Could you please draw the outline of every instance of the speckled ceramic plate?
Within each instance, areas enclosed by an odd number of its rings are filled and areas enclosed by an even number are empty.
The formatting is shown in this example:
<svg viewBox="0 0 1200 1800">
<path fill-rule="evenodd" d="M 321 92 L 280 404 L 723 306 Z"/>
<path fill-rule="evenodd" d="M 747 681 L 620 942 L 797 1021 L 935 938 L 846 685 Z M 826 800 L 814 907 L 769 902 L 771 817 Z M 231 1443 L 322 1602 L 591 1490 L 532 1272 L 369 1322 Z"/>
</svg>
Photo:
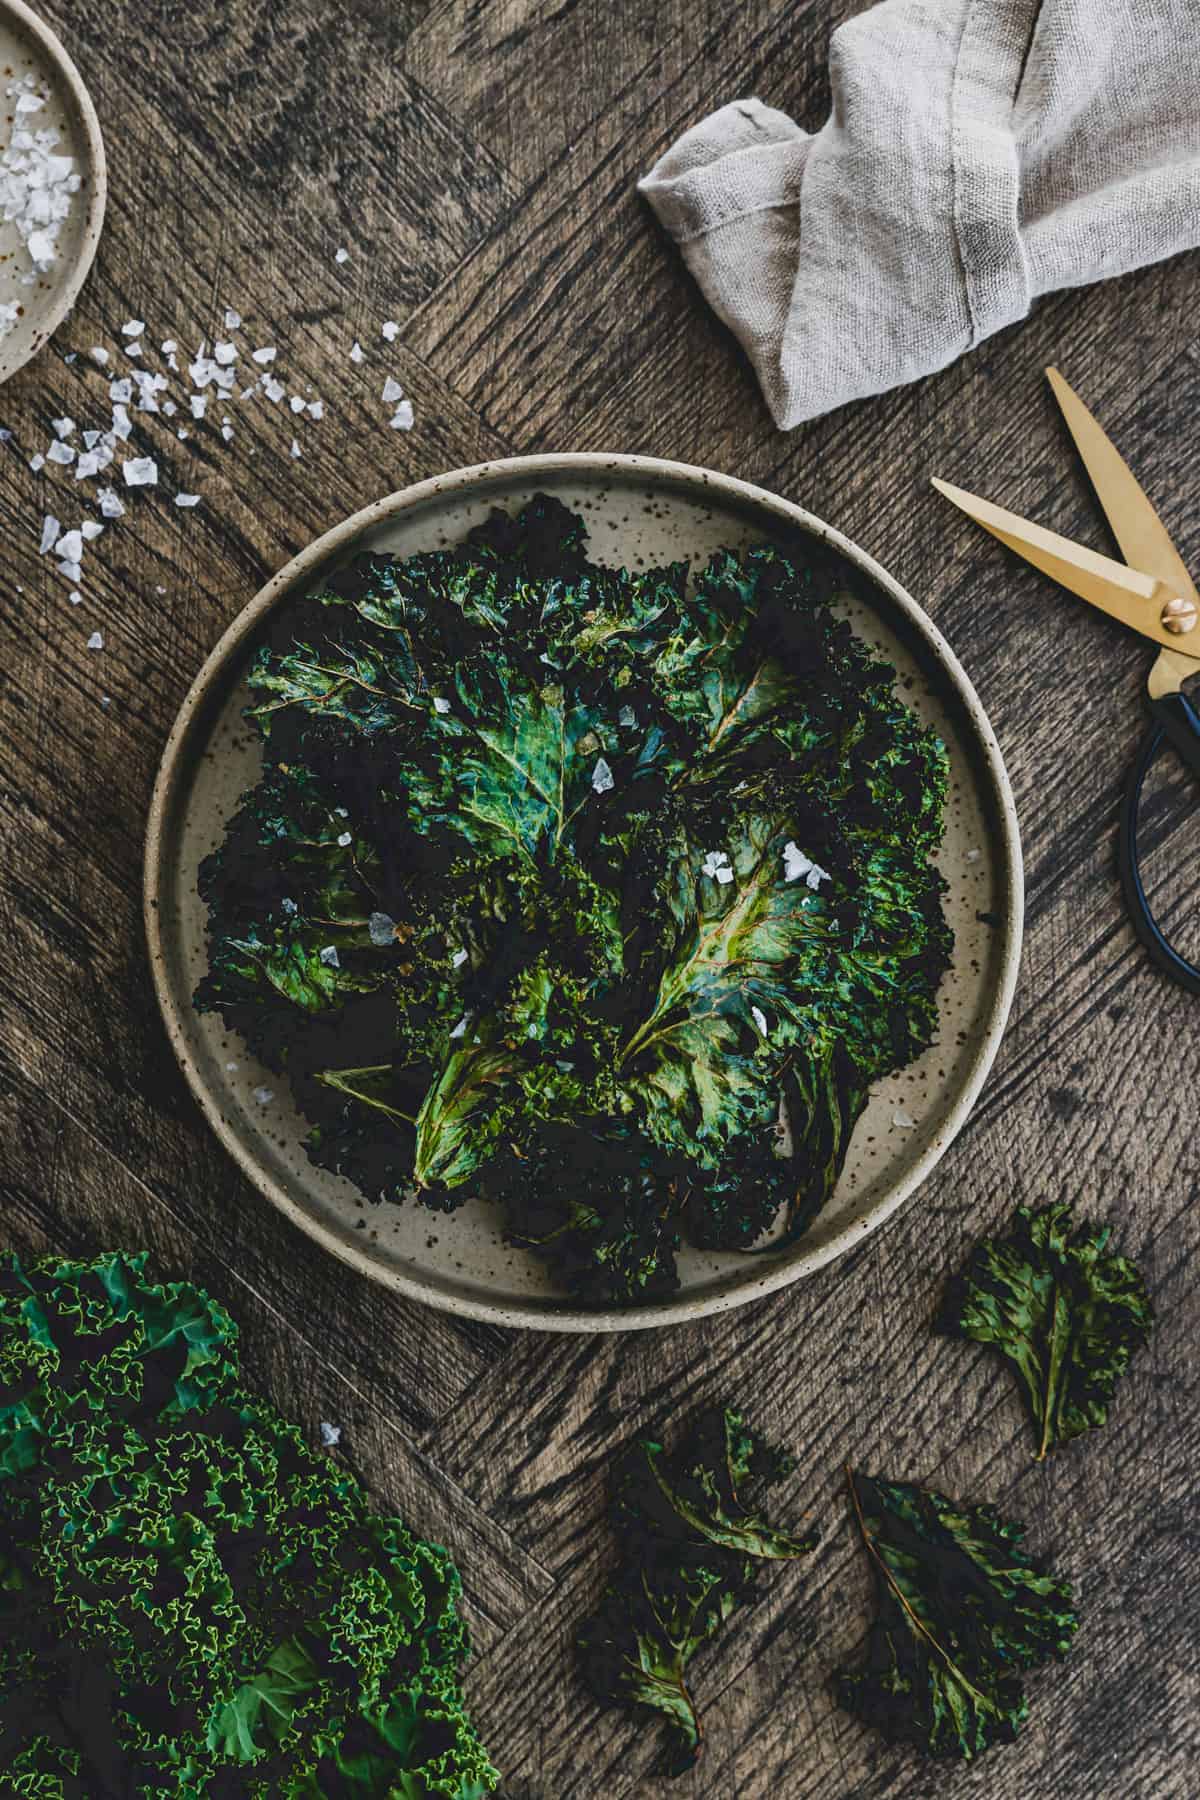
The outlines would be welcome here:
<svg viewBox="0 0 1200 1800">
<path fill-rule="evenodd" d="M 692 1319 L 754 1299 L 823 1266 L 884 1222 L 919 1185 L 960 1128 L 989 1069 L 1005 1023 L 1017 972 L 1022 918 L 1022 884 L 1016 816 L 1000 753 L 977 697 L 943 638 L 913 600 L 861 550 L 795 505 L 732 478 L 676 464 L 632 456 L 561 455 L 501 461 L 424 482 L 359 513 L 314 543 L 268 583 L 223 636 L 196 679 L 168 741 L 150 812 L 144 900 L 153 973 L 170 1037 L 192 1089 L 221 1140 L 265 1197 L 336 1255 L 400 1291 L 452 1311 L 502 1324 L 577 1331 L 629 1329 Z M 696 567 L 719 546 L 742 546 L 798 529 L 836 550 L 846 563 L 846 613 L 857 631 L 896 664 L 907 700 L 946 738 L 953 778 L 941 864 L 948 884 L 947 913 L 957 941 L 953 965 L 941 988 L 939 1040 L 919 1062 L 878 1086 L 855 1132 L 837 1191 L 802 1242 L 773 1254 L 680 1252 L 681 1290 L 665 1304 L 622 1311 L 583 1309 L 556 1290 L 539 1260 L 503 1244 L 496 1210 L 476 1199 L 448 1218 L 415 1205 L 371 1207 L 348 1182 L 310 1165 L 301 1143 L 306 1129 L 281 1081 L 258 1065 L 214 1017 L 196 1015 L 189 998 L 205 968 L 204 912 L 197 895 L 197 865 L 218 842 L 239 795 L 257 777 L 257 745 L 242 719 L 246 662 L 269 616 L 315 586 L 328 568 L 364 547 L 409 554 L 455 541 L 497 504 L 512 509 L 542 489 L 584 515 L 597 560 L 634 566 L 688 556 Z M 262 1087 L 273 1091 L 265 1106 L 254 1095 Z"/>
<path fill-rule="evenodd" d="M 59 236 L 52 268 L 36 274 L 14 224 L 0 222 L 0 304 L 17 303 L 21 312 L 10 329 L 0 324 L 0 382 L 8 378 L 37 352 L 56 329 L 74 303 L 92 263 L 100 235 L 106 200 L 106 164 L 98 117 L 82 79 L 59 39 L 22 0 L 0 0 L 0 154 L 8 147 L 15 122 L 14 99 L 6 90 L 29 75 L 34 79 L 31 91 L 44 101 L 40 110 L 26 116 L 32 129 L 57 129 L 61 140 L 56 153 L 71 155 L 82 178 Z"/>
</svg>

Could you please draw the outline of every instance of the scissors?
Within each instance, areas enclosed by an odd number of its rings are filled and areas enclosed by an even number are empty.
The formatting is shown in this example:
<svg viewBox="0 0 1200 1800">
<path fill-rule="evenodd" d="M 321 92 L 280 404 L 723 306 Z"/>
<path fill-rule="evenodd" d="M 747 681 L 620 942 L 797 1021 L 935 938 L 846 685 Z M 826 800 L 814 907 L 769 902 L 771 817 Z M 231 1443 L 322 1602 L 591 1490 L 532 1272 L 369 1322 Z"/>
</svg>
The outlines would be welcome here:
<svg viewBox="0 0 1200 1800">
<path fill-rule="evenodd" d="M 935 488 L 1003 543 L 1053 580 L 1138 632 L 1159 648 L 1148 678 L 1150 722 L 1136 754 L 1124 793 L 1118 842 L 1118 862 L 1126 904 L 1137 935 L 1157 967 L 1183 986 L 1200 994 L 1200 970 L 1169 943 L 1151 913 L 1140 870 L 1138 827 L 1145 778 L 1164 746 L 1171 746 L 1192 774 L 1200 781 L 1200 714 L 1182 690 L 1186 679 L 1200 670 L 1200 596 L 1157 513 L 1120 454 L 1084 404 L 1054 367 L 1046 375 L 1123 556 L 1124 564 L 1071 541 L 946 482 L 934 478 Z"/>
</svg>

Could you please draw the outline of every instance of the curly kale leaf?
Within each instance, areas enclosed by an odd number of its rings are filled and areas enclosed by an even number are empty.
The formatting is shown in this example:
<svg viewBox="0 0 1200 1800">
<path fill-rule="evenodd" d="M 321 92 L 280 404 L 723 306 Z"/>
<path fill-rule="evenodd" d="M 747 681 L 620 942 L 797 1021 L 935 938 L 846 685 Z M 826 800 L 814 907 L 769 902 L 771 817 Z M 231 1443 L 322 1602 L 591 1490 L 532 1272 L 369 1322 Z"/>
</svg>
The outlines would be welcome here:
<svg viewBox="0 0 1200 1800">
<path fill-rule="evenodd" d="M 1105 1423 L 1116 1385 L 1153 1326 L 1154 1315 L 1140 1270 L 1127 1258 L 1106 1253 L 1110 1229 L 1075 1225 L 1069 1203 L 1058 1202 L 1036 1213 L 1018 1206 L 1005 1236 L 982 1241 L 962 1273 L 949 1284 L 941 1318 L 943 1330 L 990 1346 L 1013 1364 L 1034 1425 L 1038 1460 L 1064 1443 Z"/>
<path fill-rule="evenodd" d="M 457 1675 L 468 1644 L 458 1612 L 460 1581 L 445 1552 L 414 1538 L 398 1520 L 373 1514 L 356 1482 L 328 1459 L 312 1454 L 297 1431 L 239 1384 L 235 1325 L 217 1304 L 189 1285 L 154 1286 L 144 1278 L 144 1258 L 113 1254 L 85 1264 L 52 1257 L 26 1268 L 12 1255 L 0 1262 L 0 1764 L 16 1791 L 53 1797 L 228 1796 L 251 1800 L 331 1800 L 347 1794 L 481 1800 L 499 1780 L 464 1713 Z"/>
<path fill-rule="evenodd" d="M 669 1728 L 672 1775 L 691 1768 L 701 1750 L 701 1723 L 686 1679 L 690 1660 L 753 1595 L 762 1563 L 797 1559 L 815 1548 L 816 1532 L 801 1536 L 777 1530 L 760 1511 L 762 1490 L 792 1468 L 791 1462 L 763 1442 L 736 1412 L 715 1410 L 699 1415 L 686 1439 L 672 1455 L 651 1440 L 639 1443 L 622 1465 L 613 1493 L 613 1522 L 622 1558 L 605 1591 L 599 1610 L 581 1626 L 578 1643 L 584 1680 L 603 1705 L 642 1706 L 664 1716 Z"/>
<path fill-rule="evenodd" d="M 849 1478 L 855 1515 L 874 1570 L 878 1607 L 861 1670 L 841 1672 L 836 1683 L 839 1702 L 894 1741 L 908 1740 L 930 1755 L 971 1759 L 995 1743 L 1012 1742 L 1029 1711 L 1021 1674 L 1067 1652 L 1079 1623 L 1069 1586 L 1031 1560 L 1020 1547 L 1025 1528 L 1005 1520 L 990 1506 L 965 1507 L 932 1490 L 851 1472 Z"/>
<path fill-rule="evenodd" d="M 936 992 L 951 948 L 934 866 L 946 785 L 945 748 L 895 696 L 892 675 L 829 609 L 830 575 L 772 546 L 716 554 L 690 586 L 685 565 L 633 572 L 590 563 L 581 520 L 544 495 L 513 517 L 496 511 L 457 546 L 404 558 L 373 551 L 332 572 L 316 595 L 280 616 L 249 673 L 264 769 L 199 878 L 209 910 L 209 972 L 196 995 L 289 1082 L 311 1126 L 309 1154 L 377 1199 L 410 1196 L 449 1210 L 474 1190 L 501 1199 L 511 1241 L 536 1248 L 568 1291 L 609 1305 L 650 1300 L 674 1287 L 681 1232 L 708 1249 L 774 1249 L 807 1228 L 831 1193 L 872 1083 L 922 1053 L 937 1030 Z"/>
</svg>

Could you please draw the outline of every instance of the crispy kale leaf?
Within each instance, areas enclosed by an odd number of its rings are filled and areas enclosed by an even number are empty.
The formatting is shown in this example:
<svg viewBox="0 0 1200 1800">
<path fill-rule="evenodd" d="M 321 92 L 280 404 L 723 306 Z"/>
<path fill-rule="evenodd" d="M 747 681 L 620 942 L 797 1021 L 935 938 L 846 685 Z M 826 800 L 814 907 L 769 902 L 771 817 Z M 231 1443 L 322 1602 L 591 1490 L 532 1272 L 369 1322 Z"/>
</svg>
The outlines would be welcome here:
<svg viewBox="0 0 1200 1800">
<path fill-rule="evenodd" d="M 641 1706 L 663 1715 L 669 1727 L 672 1775 L 694 1764 L 701 1747 L 701 1724 L 686 1678 L 690 1659 L 753 1594 L 763 1562 L 795 1559 L 813 1550 L 816 1532 L 800 1537 L 778 1531 L 758 1509 L 761 1491 L 793 1466 L 746 1426 L 740 1414 L 715 1409 L 699 1416 L 685 1442 L 671 1455 L 654 1441 L 639 1442 L 620 1470 L 613 1497 L 613 1521 L 622 1557 L 597 1612 L 582 1625 L 578 1640 L 583 1678 L 604 1705 Z"/>
<path fill-rule="evenodd" d="M 632 572 L 589 563 L 580 519 L 544 496 L 513 518 L 498 512 L 457 547 L 400 560 L 374 552 L 333 573 L 322 592 L 281 618 L 250 672 L 264 771 L 199 875 L 210 926 L 209 972 L 196 994 L 289 1081 L 311 1125 L 310 1155 L 379 1200 L 411 1196 L 448 1211 L 479 1191 L 503 1203 L 509 1238 L 546 1256 L 563 1286 L 596 1303 L 646 1302 L 671 1290 L 682 1236 L 708 1249 L 770 1248 L 803 1231 L 830 1195 L 873 1080 L 919 1056 L 936 1030 L 936 991 L 950 951 L 935 867 L 947 773 L 943 746 L 896 697 L 892 675 L 830 610 L 831 578 L 771 546 L 715 556 L 691 583 L 685 564 Z"/>
<path fill-rule="evenodd" d="M 109 1255 L 87 1264 L 51 1258 L 25 1269 L 13 1255 L 0 1261 L 0 1766 L 16 1791 L 56 1800 L 122 1800 L 167 1794 L 216 1800 L 332 1800 L 336 1797 L 483 1800 L 499 1781 L 463 1710 L 457 1672 L 468 1644 L 457 1610 L 461 1583 L 445 1551 L 414 1538 L 398 1520 L 373 1514 L 356 1482 L 328 1459 L 310 1453 L 298 1431 L 238 1385 L 235 1325 L 218 1305 L 187 1284 L 153 1287 L 143 1276 L 144 1257 Z"/>
<path fill-rule="evenodd" d="M 1153 1326 L 1153 1312 L 1140 1271 L 1129 1259 L 1105 1253 L 1110 1230 L 1074 1224 L 1069 1203 L 1057 1202 L 1037 1213 L 1017 1207 L 1006 1236 L 982 1241 L 962 1273 L 949 1284 L 941 1319 L 943 1330 L 991 1346 L 1014 1365 L 1035 1427 L 1038 1460 L 1060 1445 L 1105 1423 L 1116 1385 Z"/>
<path fill-rule="evenodd" d="M 1078 1624 L 1069 1587 L 1032 1561 L 1019 1546 L 1025 1528 L 1002 1519 L 992 1506 L 964 1507 L 931 1490 L 853 1472 L 849 1476 L 854 1511 L 874 1570 L 879 1611 L 868 1638 L 865 1666 L 836 1677 L 839 1702 L 892 1740 L 908 1740 L 930 1755 L 971 1759 L 995 1743 L 1013 1741 L 1028 1711 L 1021 1673 L 1067 1653 Z"/>
</svg>

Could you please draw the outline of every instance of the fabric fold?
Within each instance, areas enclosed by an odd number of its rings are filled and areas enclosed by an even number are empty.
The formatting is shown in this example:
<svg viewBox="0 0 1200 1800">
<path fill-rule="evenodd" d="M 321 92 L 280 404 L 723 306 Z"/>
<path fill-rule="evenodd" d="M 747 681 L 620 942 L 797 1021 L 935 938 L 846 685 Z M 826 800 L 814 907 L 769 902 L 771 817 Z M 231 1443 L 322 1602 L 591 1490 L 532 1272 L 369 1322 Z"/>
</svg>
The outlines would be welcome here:
<svg viewBox="0 0 1200 1800">
<path fill-rule="evenodd" d="M 687 131 L 638 184 L 712 305 L 744 346 L 777 424 L 786 429 L 833 408 L 936 371 L 995 331 L 1023 317 L 1039 293 L 1088 282 L 1174 253 L 1200 240 L 1200 5 L 1182 0 L 885 0 L 835 31 L 830 48 L 831 113 L 822 130 L 811 134 L 755 97 L 727 105 Z"/>
</svg>

